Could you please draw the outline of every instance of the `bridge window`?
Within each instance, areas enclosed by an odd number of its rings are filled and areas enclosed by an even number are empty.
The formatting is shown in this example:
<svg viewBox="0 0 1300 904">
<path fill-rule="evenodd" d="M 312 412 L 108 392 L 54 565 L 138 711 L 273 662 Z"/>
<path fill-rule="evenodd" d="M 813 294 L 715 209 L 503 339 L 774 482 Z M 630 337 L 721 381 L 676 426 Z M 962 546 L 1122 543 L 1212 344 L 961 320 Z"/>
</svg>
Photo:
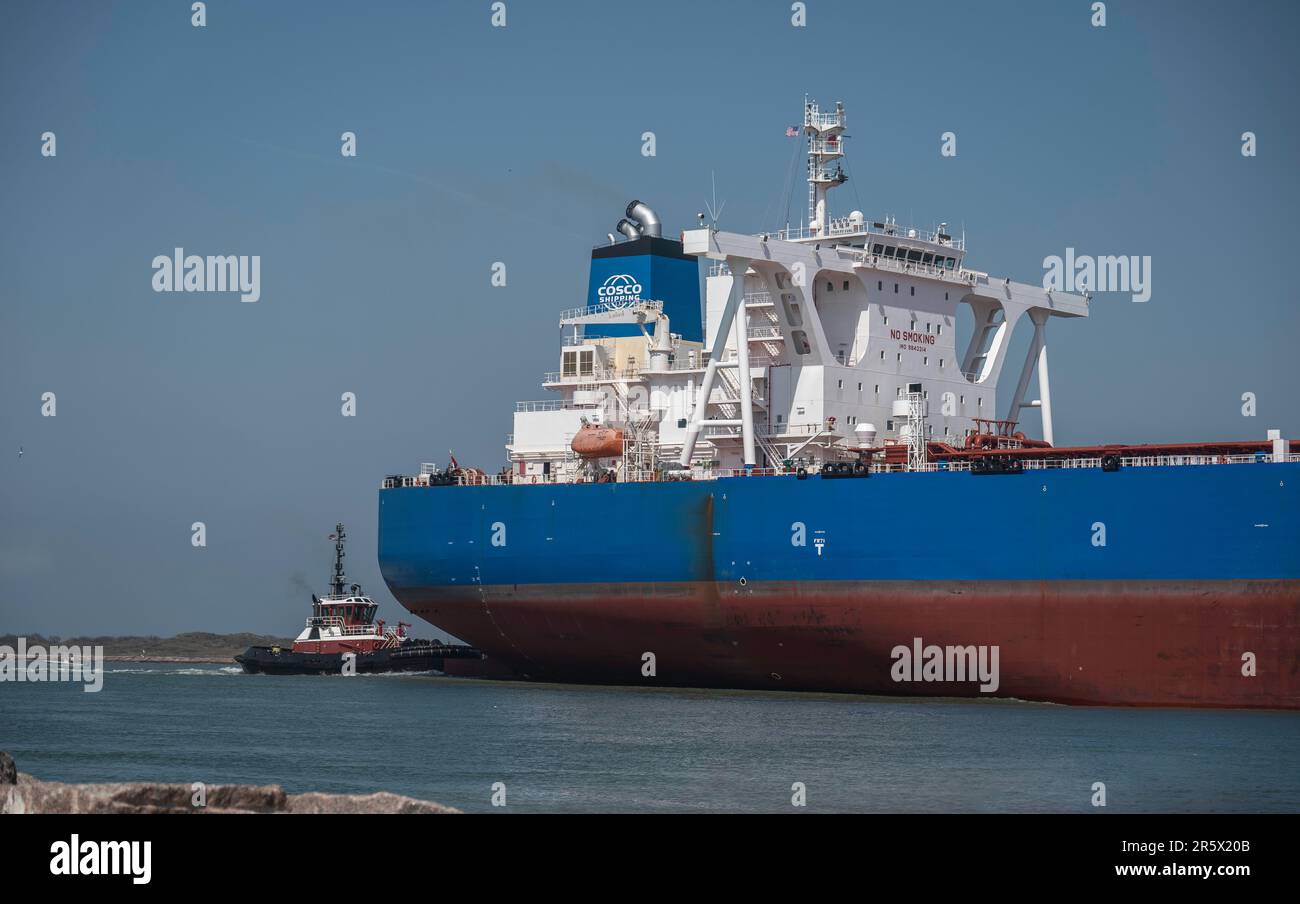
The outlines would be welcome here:
<svg viewBox="0 0 1300 904">
<path fill-rule="evenodd" d="M 565 377 L 582 376 L 589 376 L 593 374 L 593 359 L 594 351 L 590 348 L 563 352 L 561 375 Z"/>
<path fill-rule="evenodd" d="M 920 262 L 922 258 L 922 252 L 918 250 L 908 250 L 908 262 Z"/>
</svg>

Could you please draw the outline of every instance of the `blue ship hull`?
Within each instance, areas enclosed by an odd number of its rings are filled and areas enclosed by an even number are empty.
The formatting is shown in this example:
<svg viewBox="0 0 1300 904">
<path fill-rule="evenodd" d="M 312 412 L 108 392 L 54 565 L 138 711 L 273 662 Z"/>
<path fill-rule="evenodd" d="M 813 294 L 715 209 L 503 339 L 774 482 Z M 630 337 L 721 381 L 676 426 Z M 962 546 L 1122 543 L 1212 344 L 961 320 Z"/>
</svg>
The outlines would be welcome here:
<svg viewBox="0 0 1300 904">
<path fill-rule="evenodd" d="M 391 591 L 409 610 L 531 678 L 553 680 L 922 695 L 981 695 L 1095 704 L 1300 707 L 1300 462 L 1200 466 L 1056 469 L 981 475 L 962 472 L 879 474 L 867 479 L 738 478 L 687 482 L 395 488 L 380 490 L 380 566 Z M 930 645 L 999 648 L 997 685 L 903 670 L 899 648 L 914 645 L 918 653 Z"/>
</svg>

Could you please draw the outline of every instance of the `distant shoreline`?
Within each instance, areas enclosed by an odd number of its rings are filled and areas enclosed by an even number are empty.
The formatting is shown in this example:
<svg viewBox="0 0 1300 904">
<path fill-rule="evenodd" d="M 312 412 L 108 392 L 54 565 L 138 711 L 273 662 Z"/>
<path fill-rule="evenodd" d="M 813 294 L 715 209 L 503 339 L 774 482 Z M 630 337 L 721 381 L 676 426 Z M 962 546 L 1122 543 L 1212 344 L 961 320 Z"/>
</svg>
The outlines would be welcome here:
<svg viewBox="0 0 1300 904">
<path fill-rule="evenodd" d="M 0 644 L 16 648 L 21 637 L 26 647 L 55 645 L 102 648 L 105 662 L 145 662 L 233 664 L 235 656 L 252 646 L 292 646 L 293 640 L 273 636 L 248 633 L 219 634 L 203 632 L 188 632 L 165 638 L 156 636 L 95 636 L 61 637 L 56 636 L 0 634 Z"/>
<path fill-rule="evenodd" d="M 200 656 L 196 657 L 182 656 L 150 655 L 112 655 L 106 654 L 103 660 L 107 662 L 125 662 L 146 663 L 150 662 L 165 663 L 195 663 L 226 664 L 235 663 L 234 656 L 223 658 L 212 656 Z"/>
</svg>

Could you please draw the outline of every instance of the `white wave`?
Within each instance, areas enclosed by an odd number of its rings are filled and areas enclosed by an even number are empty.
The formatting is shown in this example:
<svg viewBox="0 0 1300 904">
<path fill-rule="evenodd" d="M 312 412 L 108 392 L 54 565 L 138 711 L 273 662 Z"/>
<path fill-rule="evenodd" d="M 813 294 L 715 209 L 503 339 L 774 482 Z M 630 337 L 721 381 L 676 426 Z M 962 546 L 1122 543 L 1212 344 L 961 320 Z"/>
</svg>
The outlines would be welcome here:
<svg viewBox="0 0 1300 904">
<path fill-rule="evenodd" d="M 223 666 L 215 668 L 202 668 L 180 665 L 170 668 L 104 668 L 104 674 L 161 674 L 184 675 L 225 675 L 242 673 L 242 669 L 237 666 Z"/>
</svg>

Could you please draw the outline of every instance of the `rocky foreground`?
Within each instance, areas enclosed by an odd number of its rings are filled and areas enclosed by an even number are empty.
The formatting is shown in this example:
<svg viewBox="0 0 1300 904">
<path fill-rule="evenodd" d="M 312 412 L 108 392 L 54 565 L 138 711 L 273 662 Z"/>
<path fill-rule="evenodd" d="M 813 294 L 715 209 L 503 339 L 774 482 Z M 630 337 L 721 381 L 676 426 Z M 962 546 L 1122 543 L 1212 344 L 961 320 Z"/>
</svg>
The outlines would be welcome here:
<svg viewBox="0 0 1300 904">
<path fill-rule="evenodd" d="M 287 794 L 279 786 L 211 785 L 204 788 L 205 806 L 194 806 L 195 791 L 189 785 L 144 783 L 73 784 L 41 781 L 18 771 L 10 754 L 0 752 L 0 814 L 198 813 L 387 814 L 440 814 L 461 812 L 436 803 L 384 792 L 362 795 L 313 793 Z"/>
</svg>

